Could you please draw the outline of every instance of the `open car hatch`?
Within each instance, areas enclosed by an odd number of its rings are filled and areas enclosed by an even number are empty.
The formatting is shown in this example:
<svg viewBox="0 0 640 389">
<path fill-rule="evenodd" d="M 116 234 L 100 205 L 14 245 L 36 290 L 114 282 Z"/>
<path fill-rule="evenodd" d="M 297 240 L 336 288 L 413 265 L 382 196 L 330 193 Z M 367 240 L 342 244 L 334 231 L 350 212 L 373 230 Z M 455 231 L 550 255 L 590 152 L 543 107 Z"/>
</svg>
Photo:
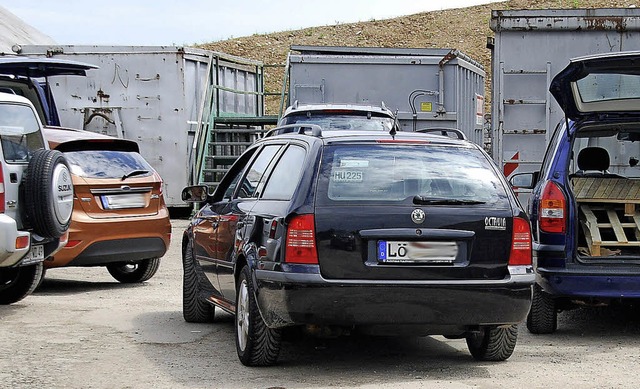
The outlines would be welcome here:
<svg viewBox="0 0 640 389">
<path fill-rule="evenodd" d="M 46 58 L 7 57 L 0 59 L 0 74 L 5 74 L 17 76 L 32 77 L 45 77 L 61 75 L 71 75 L 86 76 L 86 70 L 99 68 L 97 66 L 85 63 L 75 61 Z"/>
<path fill-rule="evenodd" d="M 572 59 L 567 67 L 555 76 L 550 85 L 550 91 L 558 102 L 568 118 L 574 121 L 591 117 L 602 114 L 625 114 L 640 112 L 640 51 L 602 54 L 580 57 Z"/>
</svg>

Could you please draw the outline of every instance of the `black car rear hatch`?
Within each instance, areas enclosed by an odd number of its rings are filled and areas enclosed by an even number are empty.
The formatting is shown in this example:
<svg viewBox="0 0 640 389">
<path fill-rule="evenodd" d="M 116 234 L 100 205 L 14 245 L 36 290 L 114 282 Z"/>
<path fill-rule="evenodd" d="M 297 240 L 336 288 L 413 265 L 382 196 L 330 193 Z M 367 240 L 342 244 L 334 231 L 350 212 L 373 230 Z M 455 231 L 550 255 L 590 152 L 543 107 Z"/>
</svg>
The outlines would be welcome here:
<svg viewBox="0 0 640 389">
<path fill-rule="evenodd" d="M 411 280 L 434 279 L 500 279 L 505 276 L 511 246 L 512 224 L 511 210 L 493 210 L 485 208 L 466 208 L 445 206 L 415 207 L 409 205 L 387 206 L 362 206 L 354 205 L 346 207 L 317 207 L 316 212 L 316 227 L 318 234 L 318 253 L 321 272 L 324 277 L 332 279 L 404 279 Z M 425 222 L 418 225 L 411 219 L 417 209 L 425 213 Z"/>
<path fill-rule="evenodd" d="M 503 279 L 508 272 L 507 266 L 512 245 L 513 210 L 503 182 L 483 153 L 472 147 L 389 143 L 391 144 L 341 145 L 327 147 L 324 153 L 316 199 L 315 218 L 320 269 L 323 276 L 330 279 L 417 280 L 474 280 Z"/>
</svg>

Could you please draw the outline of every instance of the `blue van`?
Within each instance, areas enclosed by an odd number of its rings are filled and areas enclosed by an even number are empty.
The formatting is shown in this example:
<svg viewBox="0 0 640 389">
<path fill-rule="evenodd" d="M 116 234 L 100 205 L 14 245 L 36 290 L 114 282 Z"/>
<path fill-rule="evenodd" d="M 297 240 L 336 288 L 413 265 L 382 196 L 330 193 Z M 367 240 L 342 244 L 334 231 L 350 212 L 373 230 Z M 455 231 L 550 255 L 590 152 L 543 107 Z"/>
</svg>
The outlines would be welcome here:
<svg viewBox="0 0 640 389">
<path fill-rule="evenodd" d="M 548 146 L 540 171 L 515 175 L 511 180 L 512 186 L 533 189 L 528 206 L 528 212 L 531 218 L 536 279 L 531 309 L 527 319 L 528 329 L 533 333 L 553 333 L 557 327 L 557 313 L 580 304 L 606 304 L 640 296 L 640 52 L 620 52 L 576 58 L 553 79 L 549 89 L 565 113 L 565 120 L 558 125 Z"/>
</svg>

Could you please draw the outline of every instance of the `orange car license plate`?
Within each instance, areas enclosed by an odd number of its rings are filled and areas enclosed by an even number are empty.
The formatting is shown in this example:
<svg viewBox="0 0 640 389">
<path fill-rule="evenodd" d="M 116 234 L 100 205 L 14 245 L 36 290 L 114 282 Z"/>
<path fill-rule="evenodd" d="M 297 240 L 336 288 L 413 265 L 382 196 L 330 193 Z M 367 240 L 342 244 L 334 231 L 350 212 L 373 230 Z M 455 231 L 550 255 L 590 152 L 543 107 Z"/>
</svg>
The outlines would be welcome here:
<svg viewBox="0 0 640 389">
<path fill-rule="evenodd" d="M 121 194 L 105 195 L 101 196 L 102 204 L 105 209 L 119 209 L 138 208 L 142 208 L 146 206 L 145 197 L 145 193 L 124 193 L 126 194 Z"/>
</svg>

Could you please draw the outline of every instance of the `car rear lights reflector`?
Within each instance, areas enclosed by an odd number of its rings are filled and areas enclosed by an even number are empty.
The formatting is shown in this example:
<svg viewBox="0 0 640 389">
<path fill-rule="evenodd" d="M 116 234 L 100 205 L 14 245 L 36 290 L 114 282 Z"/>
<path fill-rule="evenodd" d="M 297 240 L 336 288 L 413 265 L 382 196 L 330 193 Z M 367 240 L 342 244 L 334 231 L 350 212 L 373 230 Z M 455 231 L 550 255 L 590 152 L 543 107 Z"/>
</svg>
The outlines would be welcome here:
<svg viewBox="0 0 640 389">
<path fill-rule="evenodd" d="M 81 240 L 68 240 L 68 241 L 65 246 L 67 248 L 72 248 L 76 246 L 82 242 Z"/>
<path fill-rule="evenodd" d="M 285 257 L 285 262 L 290 263 L 313 264 L 318 264 L 318 257 L 315 239 L 315 220 L 313 215 L 308 214 L 294 216 L 289 222 L 287 227 Z"/>
<path fill-rule="evenodd" d="M 541 231 L 552 233 L 564 233 L 566 228 L 566 222 L 565 218 L 566 210 L 566 199 L 564 194 L 558 185 L 552 181 L 548 181 L 543 189 L 539 209 L 539 226 Z"/>
<path fill-rule="evenodd" d="M 28 236 L 20 236 L 16 238 L 15 245 L 15 249 L 23 249 L 29 247 L 30 241 L 30 237 Z"/>
<path fill-rule="evenodd" d="M 531 228 L 529 222 L 525 219 L 517 217 L 514 217 L 513 221 L 512 242 L 509 259 L 509 266 L 524 265 L 532 265 L 532 241 Z"/>
</svg>

